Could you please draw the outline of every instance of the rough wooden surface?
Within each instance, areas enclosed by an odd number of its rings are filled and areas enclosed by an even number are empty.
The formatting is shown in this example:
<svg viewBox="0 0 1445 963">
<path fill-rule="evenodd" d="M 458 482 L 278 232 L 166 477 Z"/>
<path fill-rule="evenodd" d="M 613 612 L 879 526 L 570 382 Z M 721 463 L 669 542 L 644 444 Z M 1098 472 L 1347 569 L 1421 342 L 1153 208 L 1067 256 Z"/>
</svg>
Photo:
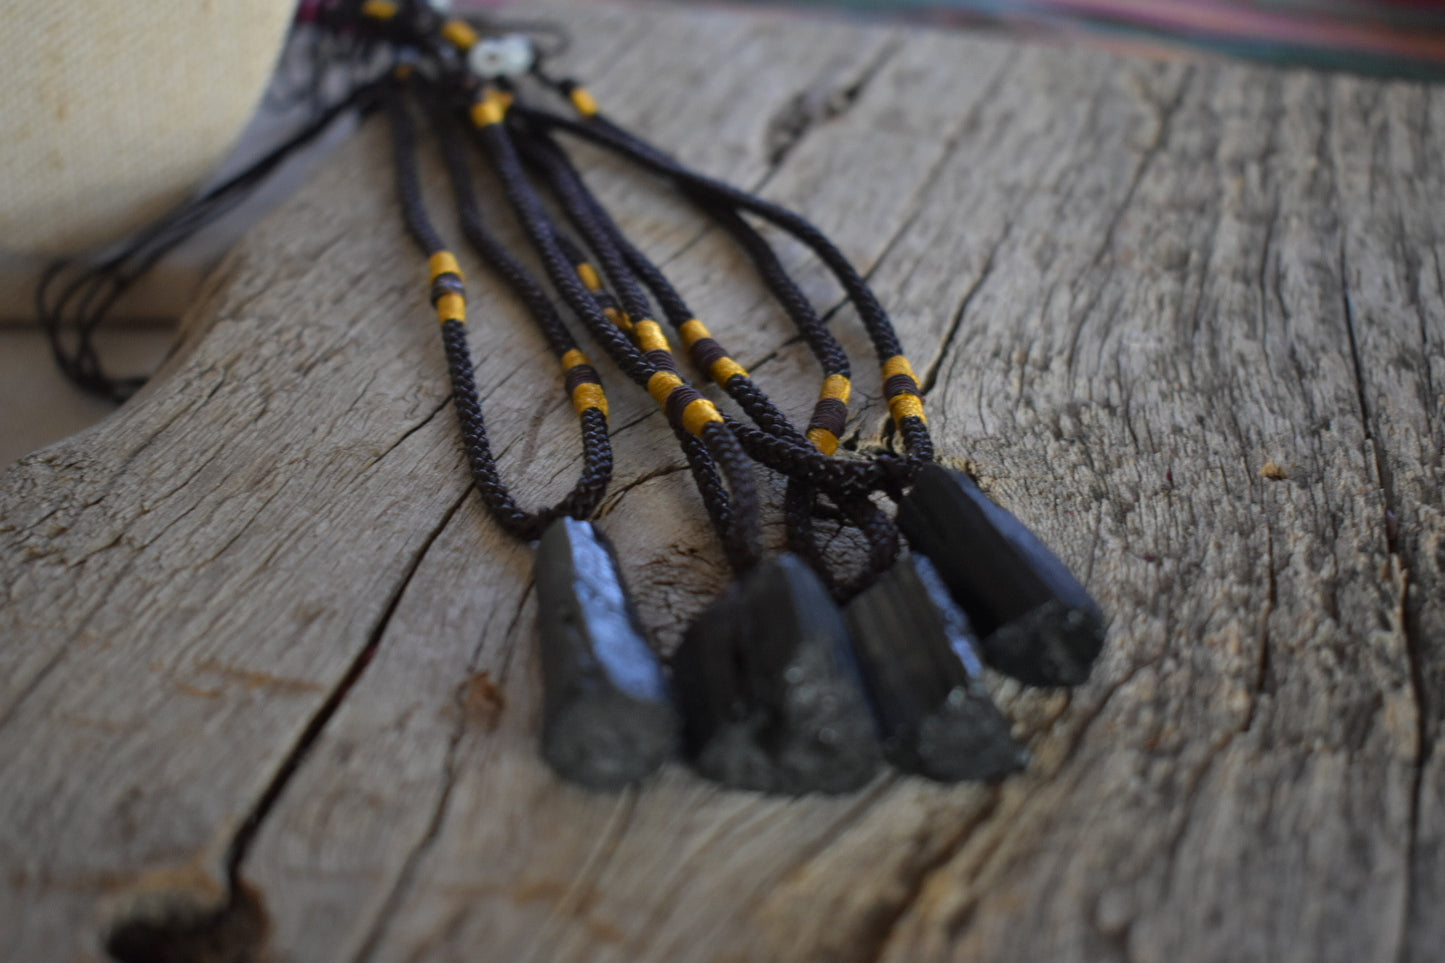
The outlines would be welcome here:
<svg viewBox="0 0 1445 963">
<path fill-rule="evenodd" d="M 443 356 L 393 204 L 381 130 L 366 129 L 226 263 L 193 313 L 186 343 L 144 395 L 96 428 L 26 458 L 0 481 L 0 955 L 17 960 L 100 959 L 107 928 L 138 919 L 182 919 L 230 906 L 210 941 L 276 960 L 1433 960 L 1445 942 L 1445 522 L 1441 497 L 1445 361 L 1445 95 L 1422 86 L 1216 64 L 1148 63 L 1103 54 L 723 12 L 587 7 L 568 14 L 580 39 L 572 62 L 614 113 L 695 163 L 814 216 L 871 275 L 925 381 L 937 438 L 1080 572 L 1114 617 L 1107 650 L 1090 683 L 1071 694 L 996 689 L 1036 756 L 1030 771 L 999 786 L 948 788 L 890 774 L 852 797 L 788 801 L 717 790 L 676 765 L 639 790 L 599 796 L 558 784 L 539 761 L 529 550 L 502 537 L 469 493 L 444 384 Z M 609 369 L 620 472 L 601 524 L 620 546 L 646 620 L 666 645 L 721 586 L 726 572 L 660 418 Z M 805 412 L 816 376 L 734 251 L 653 186 L 588 153 L 590 176 L 736 353 L 793 412 Z M 475 282 L 479 375 L 504 467 L 528 502 L 559 492 L 576 466 L 575 424 L 562 401 L 535 415 L 517 386 L 551 376 L 551 362 L 513 304 Z M 866 445 L 884 426 L 877 381 L 862 373 L 855 435 Z M 838 296 L 814 265 L 789 249 L 811 292 L 828 305 Z M 851 347 L 864 347 L 851 312 L 837 310 L 835 327 Z"/>
</svg>

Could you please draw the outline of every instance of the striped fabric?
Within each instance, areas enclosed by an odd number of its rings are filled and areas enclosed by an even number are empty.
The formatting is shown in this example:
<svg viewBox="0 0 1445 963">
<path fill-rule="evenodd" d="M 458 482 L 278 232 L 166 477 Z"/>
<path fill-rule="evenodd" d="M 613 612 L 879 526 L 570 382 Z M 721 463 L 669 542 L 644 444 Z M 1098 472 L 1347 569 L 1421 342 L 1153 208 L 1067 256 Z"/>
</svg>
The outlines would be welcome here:
<svg viewBox="0 0 1445 963">
<path fill-rule="evenodd" d="M 1024 30 L 1054 32 L 1083 29 L 1118 45 L 1168 50 L 1183 45 L 1277 63 L 1338 69 L 1384 76 L 1445 79 L 1445 3 L 1440 0 L 804 0 L 817 5 L 940 23 L 993 23 Z"/>
</svg>

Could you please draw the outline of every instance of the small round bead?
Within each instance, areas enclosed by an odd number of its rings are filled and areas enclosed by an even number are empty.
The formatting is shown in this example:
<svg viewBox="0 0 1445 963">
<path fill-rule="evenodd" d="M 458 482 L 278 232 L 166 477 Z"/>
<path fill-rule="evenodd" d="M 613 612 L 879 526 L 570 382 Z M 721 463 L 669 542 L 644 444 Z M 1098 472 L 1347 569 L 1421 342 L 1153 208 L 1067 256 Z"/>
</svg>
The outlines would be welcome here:
<svg viewBox="0 0 1445 963">
<path fill-rule="evenodd" d="M 534 48 L 530 39 L 520 34 L 511 34 L 484 39 L 471 49 L 468 55 L 468 62 L 473 71 L 483 77 L 509 77 L 523 74 L 532 68 L 535 57 Z"/>
</svg>

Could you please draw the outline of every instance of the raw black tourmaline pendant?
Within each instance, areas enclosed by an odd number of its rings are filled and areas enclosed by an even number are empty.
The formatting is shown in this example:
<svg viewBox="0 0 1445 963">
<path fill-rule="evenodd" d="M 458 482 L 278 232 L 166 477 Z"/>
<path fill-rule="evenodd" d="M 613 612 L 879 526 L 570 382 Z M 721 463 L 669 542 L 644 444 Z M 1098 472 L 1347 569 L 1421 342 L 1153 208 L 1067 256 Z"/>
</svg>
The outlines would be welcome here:
<svg viewBox="0 0 1445 963">
<path fill-rule="evenodd" d="M 766 561 L 732 586 L 696 620 L 672 659 L 673 681 L 683 716 L 686 751 L 699 772 L 727 786 L 778 793 L 843 792 L 860 787 L 874 775 L 881 761 L 874 723 L 860 685 L 844 619 L 817 575 L 797 556 L 785 555 Z"/>
<path fill-rule="evenodd" d="M 981 650 L 988 664 L 1026 683 L 1037 685 L 1073 685 L 1083 682 L 1102 647 L 1105 625 L 1103 614 L 1087 592 L 1052 552 L 1016 518 L 990 501 L 966 475 L 930 463 L 917 472 L 912 490 L 901 502 L 897 522 L 914 549 L 930 559 L 981 637 Z"/>
<path fill-rule="evenodd" d="M 1025 766 L 1028 754 L 1011 738 L 1009 723 L 993 703 L 981 679 L 982 666 L 970 626 L 931 565 L 921 556 L 901 558 L 881 579 L 850 602 L 844 610 L 865 683 L 881 732 L 884 755 L 898 768 L 944 782 L 998 778 Z"/>
<path fill-rule="evenodd" d="M 544 757 L 562 778 L 595 788 L 617 788 L 645 777 L 673 754 L 678 742 L 679 724 L 658 659 L 647 644 L 624 588 L 612 549 L 590 523 L 564 517 L 551 525 L 540 541 L 534 565 L 538 602 L 544 696 L 542 735 Z"/>
</svg>

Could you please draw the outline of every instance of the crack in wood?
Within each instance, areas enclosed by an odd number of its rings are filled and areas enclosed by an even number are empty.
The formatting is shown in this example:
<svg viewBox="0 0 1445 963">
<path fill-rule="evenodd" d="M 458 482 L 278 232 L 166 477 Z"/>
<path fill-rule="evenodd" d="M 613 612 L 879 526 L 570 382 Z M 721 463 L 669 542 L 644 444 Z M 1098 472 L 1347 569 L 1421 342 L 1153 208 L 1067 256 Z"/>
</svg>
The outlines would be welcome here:
<svg viewBox="0 0 1445 963">
<path fill-rule="evenodd" d="M 619 506 L 622 500 L 628 493 L 653 480 L 687 471 L 689 467 L 685 464 L 662 467 L 648 471 L 625 483 L 609 488 L 609 493 L 597 510 L 594 517 L 600 519 L 607 517 Z"/>
<path fill-rule="evenodd" d="M 938 160 L 929 168 L 912 194 L 911 208 L 884 242 L 877 257 L 860 272 L 862 279 L 870 284 L 925 209 L 924 200 L 945 169 L 957 144 L 1009 72 L 1010 62 L 1005 61 L 985 85 L 972 110 L 959 118 L 954 128 L 946 138 Z M 1001 236 L 988 253 L 984 267 L 965 295 L 942 342 L 927 368 L 921 392 L 925 397 L 933 385 L 943 358 L 951 344 L 966 308 L 991 271 L 994 255 L 1010 234 L 1013 222 L 1009 219 Z M 863 425 L 871 405 L 866 403 L 850 414 L 849 429 L 840 440 L 840 449 L 855 452 L 862 439 Z M 880 451 L 893 449 L 893 427 L 891 417 L 885 415 L 878 419 L 876 429 L 869 435 Z M 789 337 L 776 348 L 748 366 L 750 370 L 758 370 L 777 358 L 786 348 L 803 341 L 802 334 Z M 845 295 L 839 297 L 820 314 L 820 321 L 828 327 L 851 301 Z"/>
<path fill-rule="evenodd" d="M 107 584 L 71 633 L 72 640 L 82 638 L 98 614 L 104 609 L 116 587 L 133 571 L 142 551 L 158 540 L 168 530 L 195 510 L 200 504 L 200 499 L 168 523 L 149 542 L 138 546 L 124 558 L 119 569 Z M 0 731 L 4 730 L 27 699 L 34 695 L 52 672 L 62 664 L 71 651 L 71 645 L 63 645 L 58 648 L 16 694 L 0 714 Z M 113 540 L 88 552 L 77 564 L 84 564 L 103 552 L 120 544 L 124 538 L 124 532 L 119 530 Z M 214 453 L 192 476 L 196 475 L 215 458 Z M 84 507 L 92 507 L 105 499 L 101 498 Z"/>
<path fill-rule="evenodd" d="M 926 397 L 935 386 L 944 360 L 950 350 L 970 306 L 979 292 L 992 274 L 996 255 L 1011 234 L 1012 218 L 1005 222 L 1005 229 L 991 246 L 977 275 L 964 293 L 952 315 L 941 342 L 926 369 L 920 388 L 921 394 Z"/>
<path fill-rule="evenodd" d="M 798 129 L 784 151 L 768 154 L 763 172 L 746 187 L 747 192 L 756 195 L 761 193 L 783 168 L 787 159 L 810 133 L 825 121 L 837 119 L 849 110 L 858 100 L 867 86 L 896 51 L 892 45 L 885 45 L 883 51 L 864 67 L 862 74 L 841 92 L 833 91 L 829 97 L 843 97 L 839 109 Z M 715 224 L 707 222 L 685 241 L 657 262 L 658 269 L 664 271 L 699 243 L 719 230 Z M 826 83 L 830 76 L 825 73 L 794 95 L 790 105 L 831 90 Z M 789 108 L 785 106 L 768 123 L 768 131 Z"/>
<path fill-rule="evenodd" d="M 1415 913 L 1424 909 L 1417 906 L 1414 859 L 1419 836 L 1419 819 L 1424 788 L 1424 771 L 1430 757 L 1430 736 L 1426 710 L 1428 702 L 1420 640 L 1412 632 L 1408 601 L 1411 559 L 1404 557 L 1398 535 L 1387 523 L 1388 518 L 1396 515 L 1398 504 L 1392 471 L 1376 435 L 1377 429 L 1368 397 L 1366 371 L 1362 358 L 1358 324 L 1350 292 L 1351 280 L 1348 258 L 1347 232 L 1341 226 L 1338 246 L 1340 293 L 1348 351 L 1365 442 L 1369 449 L 1379 494 L 1387 516 L 1378 522 L 1385 547 L 1395 564 L 1401 586 L 1401 631 L 1410 689 L 1416 717 L 1416 747 L 1412 762 L 1410 796 L 1404 851 L 1404 890 L 1399 928 L 1398 960 L 1407 963 L 1412 950 L 1410 935 Z M 1325 137 L 1334 131 L 1336 107 L 1333 82 L 1325 87 Z M 1333 152 L 1323 155 L 1329 159 L 1336 200 L 1340 200 L 1339 176 L 1335 156 Z"/>
<path fill-rule="evenodd" d="M 1445 408 L 1445 394 L 1437 393 L 1433 379 L 1433 371 L 1430 362 L 1429 340 L 1427 335 L 1424 306 L 1417 301 L 1417 316 L 1419 327 L 1423 375 L 1426 387 L 1426 398 L 1422 408 L 1424 412 L 1427 426 L 1439 421 L 1437 408 Z M 1431 254 L 1438 294 L 1445 299 L 1445 275 L 1442 271 L 1440 257 L 1438 248 L 1431 248 Z M 1442 455 L 1445 455 L 1445 444 L 1436 444 L 1435 449 L 1435 467 L 1439 469 Z M 1402 239 L 1405 230 L 1401 227 Z"/>
<path fill-rule="evenodd" d="M 230 910 L 240 905 L 240 894 L 245 887 L 241 874 L 241 869 L 250 846 L 265 819 L 280 798 L 290 780 L 303 764 L 310 751 L 346 696 L 361 678 L 374 657 L 388 623 L 405 591 L 431 546 L 463 504 L 468 490 L 451 505 L 417 551 L 402 574 L 394 591 L 364 644 L 353 658 L 346 672 L 309 720 L 292 746 L 280 763 L 263 791 L 236 830 L 227 848 L 223 863 L 226 884 L 230 892 L 225 909 Z M 125 921 L 121 919 L 115 929 L 123 928 Z"/>
<path fill-rule="evenodd" d="M 456 756 L 469 726 L 464 687 L 459 687 L 454 697 L 457 718 L 449 737 L 440 775 L 441 784 L 432 807 L 432 812 L 421 836 L 402 861 L 401 868 L 353 957 L 354 963 L 364 963 L 374 957 L 389 926 L 413 885 L 418 868 L 440 835 L 456 783 L 457 769 Z M 534 587 L 533 583 L 522 594 L 508 628 L 508 636 L 512 635 Z M 468 660 L 468 677 L 477 672 L 485 642 L 479 639 Z M 502 665 L 497 682 L 498 688 L 504 684 L 510 667 L 513 648 Z"/>
<path fill-rule="evenodd" d="M 1138 157 L 1138 161 L 1120 200 L 1114 208 L 1105 228 L 1088 270 L 1097 270 L 1113 247 L 1116 234 L 1147 173 L 1168 144 L 1174 121 L 1196 76 L 1196 67 L 1185 67 L 1174 94 L 1163 105 L 1149 100 L 1156 110 L 1154 135 Z M 1070 301 L 1070 313 L 1078 320 L 1071 327 L 1063 364 L 1071 374 L 1071 388 L 1077 350 L 1088 318 L 1103 295 L 1104 285 L 1090 285 L 1090 296 L 1083 306 L 1072 304 L 1075 294 L 1071 284 Z"/>
<path fill-rule="evenodd" d="M 765 127 L 764 139 L 767 162 L 775 172 L 811 131 L 846 114 L 859 100 L 867 87 L 889 61 L 894 58 L 904 44 L 897 36 L 890 36 L 888 41 L 850 84 L 837 90 L 811 85 L 798 92 L 769 118 Z"/>
<path fill-rule="evenodd" d="M 949 836 L 935 854 L 924 860 L 904 878 L 905 896 L 888 911 L 870 933 L 860 934 L 860 951 L 855 963 L 880 963 L 900 925 L 923 896 L 929 883 L 954 860 L 972 838 L 975 831 L 986 824 L 998 808 L 1002 791 L 997 787 L 991 787 L 987 801 Z"/>
<path fill-rule="evenodd" d="M 1270 622 L 1278 603 L 1278 575 L 1276 565 L 1273 527 L 1267 523 L 1263 526 L 1265 538 L 1265 562 L 1267 570 L 1267 592 L 1265 605 L 1260 617 L 1259 649 L 1249 705 L 1240 732 L 1248 732 L 1252 727 L 1259 701 L 1270 683 L 1271 663 L 1271 631 Z"/>
</svg>

